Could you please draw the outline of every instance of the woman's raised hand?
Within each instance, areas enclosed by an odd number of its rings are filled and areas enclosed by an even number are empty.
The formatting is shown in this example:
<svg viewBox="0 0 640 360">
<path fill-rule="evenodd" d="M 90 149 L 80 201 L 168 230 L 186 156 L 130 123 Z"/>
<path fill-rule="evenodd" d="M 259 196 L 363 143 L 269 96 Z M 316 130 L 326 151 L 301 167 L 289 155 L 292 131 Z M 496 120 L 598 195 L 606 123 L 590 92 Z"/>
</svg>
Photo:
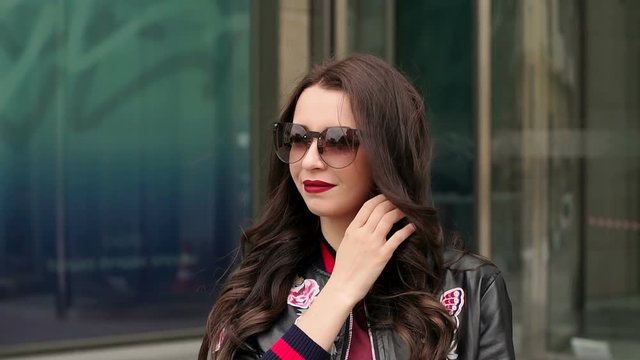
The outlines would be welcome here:
<svg viewBox="0 0 640 360">
<path fill-rule="evenodd" d="M 297 326 L 325 350 L 329 350 L 342 325 L 355 305 L 365 296 L 384 268 L 399 245 L 415 231 L 414 225 L 409 224 L 397 231 L 387 240 L 387 236 L 393 225 L 404 217 L 403 213 L 382 195 L 378 195 L 365 203 L 347 229 L 337 251 L 335 264 L 329 280 L 308 310 L 297 321 Z"/>
<path fill-rule="evenodd" d="M 408 224 L 394 233 L 388 234 L 394 224 L 406 216 L 383 195 L 377 195 L 365 203 L 346 230 L 336 254 L 336 262 L 329 282 L 333 285 L 342 289 L 346 300 L 354 305 L 364 297 L 377 279 L 399 245 L 415 231 L 415 225 Z M 388 240 L 387 235 L 391 235 Z"/>
</svg>

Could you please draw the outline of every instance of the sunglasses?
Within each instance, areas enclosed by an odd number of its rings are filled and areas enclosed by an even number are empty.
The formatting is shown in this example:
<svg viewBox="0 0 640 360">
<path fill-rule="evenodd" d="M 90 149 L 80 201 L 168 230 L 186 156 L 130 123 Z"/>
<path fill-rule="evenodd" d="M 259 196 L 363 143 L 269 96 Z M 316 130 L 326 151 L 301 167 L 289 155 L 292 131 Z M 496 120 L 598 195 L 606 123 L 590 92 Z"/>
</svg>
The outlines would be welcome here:
<svg viewBox="0 0 640 360">
<path fill-rule="evenodd" d="M 358 130 L 347 127 L 329 127 L 321 132 L 308 131 L 303 125 L 287 122 L 274 123 L 273 130 L 275 152 L 279 159 L 285 163 L 290 164 L 298 162 L 303 158 L 313 142 L 313 138 L 317 138 L 317 149 L 322 161 L 330 167 L 338 169 L 346 167 L 352 163 L 355 159 L 359 145 Z"/>
</svg>

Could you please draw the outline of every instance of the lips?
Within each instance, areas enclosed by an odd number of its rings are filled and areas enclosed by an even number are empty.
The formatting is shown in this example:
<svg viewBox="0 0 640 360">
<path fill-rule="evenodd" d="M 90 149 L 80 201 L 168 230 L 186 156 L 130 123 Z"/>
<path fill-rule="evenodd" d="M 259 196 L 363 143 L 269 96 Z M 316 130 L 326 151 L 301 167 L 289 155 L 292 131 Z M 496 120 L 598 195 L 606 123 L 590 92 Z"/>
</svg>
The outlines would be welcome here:
<svg viewBox="0 0 640 360">
<path fill-rule="evenodd" d="M 322 181 L 318 180 L 306 180 L 303 182 L 304 188 L 304 190 L 309 193 L 319 193 L 327 191 L 336 186 L 336 185 Z"/>
</svg>

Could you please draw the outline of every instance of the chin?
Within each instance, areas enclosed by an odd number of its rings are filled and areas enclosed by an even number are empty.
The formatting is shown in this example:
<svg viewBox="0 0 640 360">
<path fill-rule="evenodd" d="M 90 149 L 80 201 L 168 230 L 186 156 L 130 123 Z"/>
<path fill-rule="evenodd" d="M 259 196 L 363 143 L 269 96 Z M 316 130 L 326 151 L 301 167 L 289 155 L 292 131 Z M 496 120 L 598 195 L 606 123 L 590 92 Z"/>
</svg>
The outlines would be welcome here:
<svg viewBox="0 0 640 360">
<path fill-rule="evenodd" d="M 311 213 L 318 217 L 329 218 L 341 218 L 349 216 L 353 218 L 359 209 L 354 210 L 350 209 L 346 209 L 342 207 L 334 206 L 337 204 L 322 204 L 322 206 L 319 204 L 307 203 L 307 207 Z"/>
<path fill-rule="evenodd" d="M 309 206 L 308 207 L 309 211 L 313 214 L 319 217 L 332 217 L 341 216 L 340 212 L 330 209 L 326 209 Z"/>
<path fill-rule="evenodd" d="M 337 204 L 324 200 L 322 204 L 318 201 L 312 201 L 305 201 L 307 207 L 311 213 L 319 217 L 332 217 L 341 216 L 345 213 L 340 208 L 335 206 Z"/>
</svg>

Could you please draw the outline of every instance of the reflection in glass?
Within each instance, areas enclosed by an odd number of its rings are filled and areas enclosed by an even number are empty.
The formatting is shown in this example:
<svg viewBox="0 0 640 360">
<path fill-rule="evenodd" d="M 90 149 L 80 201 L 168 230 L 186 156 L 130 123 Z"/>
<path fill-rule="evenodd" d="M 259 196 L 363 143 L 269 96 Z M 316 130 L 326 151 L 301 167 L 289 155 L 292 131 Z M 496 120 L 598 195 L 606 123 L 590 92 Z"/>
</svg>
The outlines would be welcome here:
<svg viewBox="0 0 640 360">
<path fill-rule="evenodd" d="M 584 338 L 602 341 L 609 345 L 615 359 L 633 359 L 640 350 L 640 266 L 637 260 L 640 253 L 640 91 L 639 2 L 542 1 L 525 9 L 515 2 L 493 2 L 493 197 L 492 202 L 493 258 L 505 272 L 514 304 L 516 343 L 523 354 L 533 358 L 551 353 L 572 352 L 571 339 Z"/>
</svg>

